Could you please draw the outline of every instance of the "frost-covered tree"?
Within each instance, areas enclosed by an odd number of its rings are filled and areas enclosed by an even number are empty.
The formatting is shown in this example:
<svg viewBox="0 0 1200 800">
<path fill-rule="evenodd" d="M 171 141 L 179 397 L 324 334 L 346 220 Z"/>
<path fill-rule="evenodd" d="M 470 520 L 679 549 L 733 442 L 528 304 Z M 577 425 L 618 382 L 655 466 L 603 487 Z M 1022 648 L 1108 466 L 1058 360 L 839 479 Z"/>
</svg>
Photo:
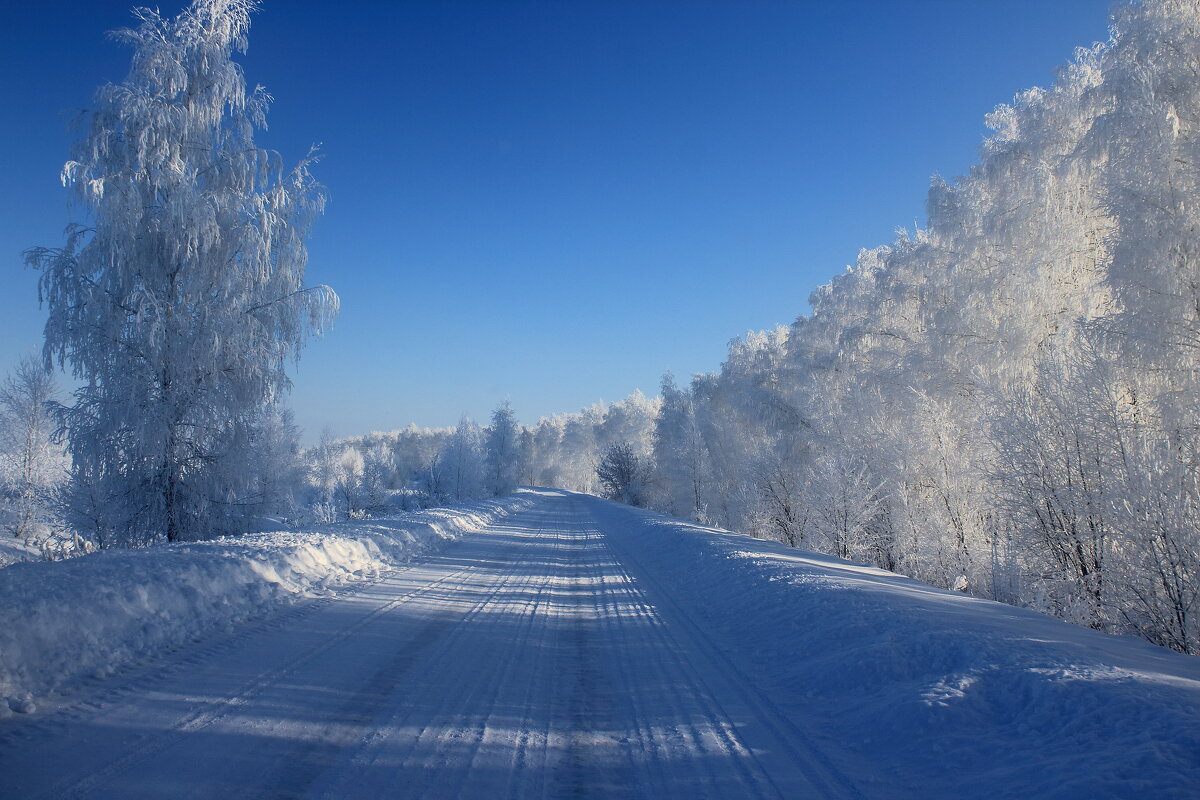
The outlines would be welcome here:
<svg viewBox="0 0 1200 800">
<path fill-rule="evenodd" d="M 595 468 L 600 456 L 596 435 L 607 411 L 602 403 L 597 403 L 579 412 L 566 416 L 556 465 L 562 477 L 564 487 L 580 491 L 589 492 L 595 489 Z"/>
<path fill-rule="evenodd" d="M 1009 411 L 997 421 L 998 493 L 1010 514 L 1028 532 L 1030 555 L 1037 557 L 1047 602 L 1058 615 L 1101 628 L 1107 591 L 1108 557 L 1111 547 L 1116 486 L 1124 469 L 1117 409 L 1103 398 L 1109 385 L 1096 375 L 1096 368 L 1067 353 L 1053 353 L 1038 371 L 1038 380 L 1018 393 Z"/>
<path fill-rule="evenodd" d="M 510 404 L 506 401 L 493 411 L 490 427 L 485 430 L 485 463 L 487 488 L 494 495 L 498 496 L 512 493 L 520 482 L 522 469 L 520 446 L 520 427 Z"/>
<path fill-rule="evenodd" d="M 340 449 L 335 468 L 336 479 L 334 493 L 338 501 L 338 510 L 344 518 L 361 518 L 376 514 L 386 509 L 390 496 L 389 487 L 394 470 L 391 450 L 384 441 L 371 441 L 364 448 L 362 440 L 348 440 L 340 443 Z"/>
<path fill-rule="evenodd" d="M 315 515 L 319 521 L 332 522 L 336 517 L 334 502 L 335 496 L 342 472 L 341 459 L 342 448 L 329 427 L 325 427 L 316 446 L 305 453 L 308 464 L 308 481 L 313 491 L 311 503 Z"/>
<path fill-rule="evenodd" d="M 434 494 L 450 500 L 461 501 L 479 498 L 485 493 L 485 473 L 483 431 L 468 417 L 464 416 L 451 434 L 445 439 L 432 468 L 433 477 L 431 482 Z"/>
<path fill-rule="evenodd" d="M 50 405 L 56 394 L 55 381 L 50 372 L 33 357 L 22 358 L 9 376 L 0 385 L 0 487 L 10 514 L 4 518 L 5 528 L 15 536 L 28 541 L 38 528 L 45 525 L 51 505 L 51 495 L 65 476 L 66 464 L 61 447 L 52 440 L 54 425 Z"/>
<path fill-rule="evenodd" d="M 843 558 L 871 559 L 872 551 L 880 547 L 876 532 L 879 528 L 875 525 L 881 505 L 880 488 L 870 473 L 869 467 L 860 456 L 834 443 L 809 467 L 806 483 L 806 498 L 815 522 L 814 527 L 822 541 L 819 548 Z"/>
<path fill-rule="evenodd" d="M 597 477 L 604 496 L 609 499 L 636 506 L 642 506 L 645 501 L 645 487 L 647 475 L 644 462 L 636 453 L 633 446 L 627 443 L 617 443 L 609 446 L 602 456 L 597 467 Z"/>
<path fill-rule="evenodd" d="M 306 234 L 325 201 L 309 170 L 311 156 L 287 171 L 278 154 L 255 145 L 254 132 L 264 126 L 270 96 L 260 87 L 248 92 L 241 68 L 230 56 L 245 49 L 254 0 L 197 0 L 172 20 L 146 8 L 134 11 L 141 25 L 115 35 L 134 49 L 131 71 L 121 84 L 101 86 L 84 135 L 61 174 L 90 219 L 69 229 L 64 247 L 30 249 L 26 262 L 41 271 L 40 296 L 48 306 L 45 355 L 69 367 L 80 383 L 73 405 L 59 409 L 71 456 L 75 508 L 102 546 L 195 538 L 245 529 L 240 493 L 246 482 L 237 444 L 262 408 L 288 389 L 285 360 L 298 354 L 309 332 L 319 332 L 337 311 L 337 297 L 328 287 L 305 288 Z"/>
<path fill-rule="evenodd" d="M 375 442 L 363 458 L 363 467 L 358 489 L 359 505 L 358 511 L 367 515 L 377 514 L 386 510 L 390 497 L 389 487 L 394 471 L 394 465 L 390 450 L 384 442 Z"/>
<path fill-rule="evenodd" d="M 452 429 L 422 429 L 411 425 L 396 433 L 392 444 L 393 456 L 397 478 L 397 488 L 404 488 L 414 481 L 420 482 L 427 478 L 429 469 L 443 442 Z"/>
<path fill-rule="evenodd" d="M 518 457 L 520 482 L 530 486 L 535 485 L 536 439 L 535 431 L 527 427 L 522 427 L 518 440 Z"/>
<path fill-rule="evenodd" d="M 1114 522 L 1117 532 L 1110 561 L 1109 606 L 1119 620 L 1147 640 L 1187 653 L 1200 654 L 1200 473 L 1193 464 L 1181 461 L 1168 436 L 1141 428 L 1129 445 L 1131 469 L 1125 473 Z"/>
<path fill-rule="evenodd" d="M 576 413 L 541 419 L 532 431 L 528 444 L 529 462 L 524 469 L 534 483 L 588 492 L 597 490 L 597 466 L 605 451 L 613 444 L 629 444 L 641 461 L 649 463 L 659 401 L 645 397 L 640 391 L 635 391 L 623 400 L 612 404 L 596 403 Z"/>
<path fill-rule="evenodd" d="M 554 486 L 567 488 L 559 461 L 559 456 L 563 440 L 565 420 L 561 415 L 550 418 L 544 418 L 539 421 L 533 432 L 532 462 L 529 469 L 533 479 L 531 483 L 542 486 Z"/>
<path fill-rule="evenodd" d="M 244 500 L 247 510 L 265 516 L 278 516 L 288 519 L 298 518 L 300 510 L 300 497 L 303 493 L 307 469 L 300 446 L 301 430 L 295 423 L 292 411 L 277 404 L 271 404 L 262 410 L 250 427 L 245 446 L 246 471 L 250 479 Z"/>
<path fill-rule="evenodd" d="M 597 427 L 596 434 L 597 447 L 603 454 L 614 444 L 625 444 L 632 448 L 633 453 L 644 462 L 648 461 L 652 452 L 655 421 L 660 400 L 647 398 L 640 390 L 636 390 L 623 400 L 610 404 L 604 411 L 603 418 Z"/>
<path fill-rule="evenodd" d="M 662 380 L 662 403 L 655 425 L 653 437 L 653 457 L 659 494 L 655 506 L 660 510 L 694 520 L 705 521 L 706 496 L 705 481 L 708 469 L 708 455 L 697 420 L 691 392 L 677 388 L 671 375 L 667 373 Z"/>
<path fill-rule="evenodd" d="M 363 454 L 357 449 L 343 444 L 338 457 L 334 495 L 338 503 L 342 518 L 349 519 L 358 516 L 363 506 L 361 491 L 366 461 Z"/>
</svg>

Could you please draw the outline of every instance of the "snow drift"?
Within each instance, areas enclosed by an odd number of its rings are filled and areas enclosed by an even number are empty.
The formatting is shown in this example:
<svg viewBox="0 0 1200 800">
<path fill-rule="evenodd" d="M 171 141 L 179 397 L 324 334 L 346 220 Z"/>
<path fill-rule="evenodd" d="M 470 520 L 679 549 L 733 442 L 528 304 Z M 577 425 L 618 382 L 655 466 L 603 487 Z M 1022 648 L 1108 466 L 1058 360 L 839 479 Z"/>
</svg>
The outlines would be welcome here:
<svg viewBox="0 0 1200 800">
<path fill-rule="evenodd" d="M 0 713 L 34 711 L 35 701 L 90 676 L 103 677 L 122 667 L 288 603 L 329 593 L 332 589 L 372 577 L 532 504 L 528 497 L 519 495 L 461 506 L 408 513 L 389 518 L 339 523 L 306 532 L 276 532 L 133 550 L 108 550 L 62 562 L 19 563 L 0 570 Z"/>
</svg>

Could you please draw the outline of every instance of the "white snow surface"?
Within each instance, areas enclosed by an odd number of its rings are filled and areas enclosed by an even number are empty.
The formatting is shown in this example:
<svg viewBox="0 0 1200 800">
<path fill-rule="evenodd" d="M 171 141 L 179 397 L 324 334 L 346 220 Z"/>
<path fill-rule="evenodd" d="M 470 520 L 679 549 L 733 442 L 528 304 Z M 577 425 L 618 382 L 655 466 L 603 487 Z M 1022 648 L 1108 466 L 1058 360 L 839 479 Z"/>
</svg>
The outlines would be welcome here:
<svg viewBox="0 0 1200 800">
<path fill-rule="evenodd" d="M 1131 637 L 1110 636 L 1033 612 L 936 588 L 884 570 L 634 510 L 595 504 L 602 525 L 624 525 L 637 534 L 636 558 L 656 567 L 664 590 L 718 641 L 728 642 L 752 680 L 788 718 L 805 720 L 822 747 L 866 797 L 1200 798 L 1200 661 Z"/>
<path fill-rule="evenodd" d="M 21 540 L 0 531 L 0 568 L 16 563 L 39 560 L 41 559 L 41 553 L 36 547 L 26 544 Z"/>
<path fill-rule="evenodd" d="M 302 599 L 329 594 L 356 581 L 371 578 L 532 504 L 528 497 L 511 497 L 461 506 L 404 513 L 391 517 L 326 525 L 307 532 L 274 532 L 140 549 L 109 550 L 59 562 L 18 562 L 0 570 L 0 717 L 12 710 L 30 712 L 43 697 L 73 686 L 85 677 L 105 677 L 118 669 Z"/>
<path fill-rule="evenodd" d="M 149 626 L 175 606 L 166 594 L 200 594 L 225 586 L 226 595 L 179 601 L 188 607 L 261 609 L 277 601 L 253 599 L 277 579 L 288 596 L 321 592 L 315 564 L 344 578 L 376 570 L 376 577 L 243 624 L 108 678 L 79 684 L 46 712 L 0 719 L 0 794 L 25 797 L 550 797 L 1195 798 L 1200 781 L 1200 661 L 1129 638 L 1109 637 L 1034 613 L 930 587 L 890 573 L 565 492 L 528 489 L 457 528 L 472 531 L 394 570 L 385 557 L 346 554 L 362 536 L 364 552 L 405 537 L 351 524 L 327 545 L 305 534 L 288 546 L 286 536 L 166 549 L 205 567 L 170 567 L 160 590 L 134 554 L 113 553 L 17 572 L 27 603 L 37 594 L 30 575 L 44 575 L 50 598 L 36 618 L 50 623 L 39 646 L 54 670 L 71 647 L 95 648 L 88 637 L 131 644 L 124 658 L 155 651 L 132 623 L 110 631 L 105 616 L 138 617 Z M 51 623 L 77 611 L 76 581 L 100 576 L 108 586 L 90 591 L 108 607 L 74 628 Z M 222 559 L 245 565 L 225 581 L 199 577 L 183 592 L 174 577 L 215 574 Z M 61 585 L 50 568 L 83 570 Z M 6 599 L 2 623 L 24 624 Z M 261 572 L 275 577 L 239 583 L 237 576 Z M 293 546 L 297 553 L 279 561 L 269 553 Z M 205 619 L 239 614 L 210 609 Z"/>
</svg>

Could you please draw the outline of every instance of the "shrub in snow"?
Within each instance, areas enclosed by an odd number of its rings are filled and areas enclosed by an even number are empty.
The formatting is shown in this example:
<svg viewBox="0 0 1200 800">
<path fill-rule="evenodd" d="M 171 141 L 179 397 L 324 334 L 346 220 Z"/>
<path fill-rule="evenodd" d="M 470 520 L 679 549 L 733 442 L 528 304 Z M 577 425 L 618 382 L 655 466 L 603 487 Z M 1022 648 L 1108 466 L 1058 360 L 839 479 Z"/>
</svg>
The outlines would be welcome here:
<svg viewBox="0 0 1200 800">
<path fill-rule="evenodd" d="M 597 467 L 597 477 L 605 497 L 635 506 L 641 506 L 645 504 L 647 468 L 634 452 L 628 443 L 611 444 L 602 457 Z"/>
</svg>

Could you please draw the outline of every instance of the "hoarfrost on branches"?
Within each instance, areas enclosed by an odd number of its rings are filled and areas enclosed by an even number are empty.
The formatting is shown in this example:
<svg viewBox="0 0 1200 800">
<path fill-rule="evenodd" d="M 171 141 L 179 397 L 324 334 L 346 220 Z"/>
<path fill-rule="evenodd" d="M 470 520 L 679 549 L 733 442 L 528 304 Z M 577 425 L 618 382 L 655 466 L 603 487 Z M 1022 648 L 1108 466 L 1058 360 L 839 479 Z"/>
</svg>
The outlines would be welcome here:
<svg viewBox="0 0 1200 800">
<path fill-rule="evenodd" d="M 91 222 L 70 226 L 62 248 L 34 248 L 26 253 L 27 263 L 41 271 L 40 297 L 49 307 L 44 356 L 68 367 L 82 385 L 59 412 L 72 460 L 72 505 L 76 518 L 103 547 L 195 538 L 244 530 L 255 481 L 240 454 L 260 413 L 289 387 L 284 361 L 298 355 L 309 333 L 322 331 L 337 313 L 338 297 L 327 287 L 305 288 L 306 232 L 325 204 L 324 193 L 310 173 L 314 152 L 288 171 L 277 153 L 255 146 L 254 132 L 264 127 L 270 97 L 261 86 L 250 91 L 232 53 L 244 51 L 255 0 L 197 0 L 173 20 L 138 8 L 139 27 L 114 34 L 134 50 L 131 70 L 122 84 L 101 86 L 84 135 L 61 174 Z"/>
<path fill-rule="evenodd" d="M 66 463 L 61 447 L 53 441 L 54 423 L 49 405 L 57 395 L 53 375 L 35 358 L 26 356 L 0 385 L 0 483 L 4 509 L 3 528 L 28 545 L 45 543 L 56 505 L 56 491 L 65 477 Z"/>
</svg>

